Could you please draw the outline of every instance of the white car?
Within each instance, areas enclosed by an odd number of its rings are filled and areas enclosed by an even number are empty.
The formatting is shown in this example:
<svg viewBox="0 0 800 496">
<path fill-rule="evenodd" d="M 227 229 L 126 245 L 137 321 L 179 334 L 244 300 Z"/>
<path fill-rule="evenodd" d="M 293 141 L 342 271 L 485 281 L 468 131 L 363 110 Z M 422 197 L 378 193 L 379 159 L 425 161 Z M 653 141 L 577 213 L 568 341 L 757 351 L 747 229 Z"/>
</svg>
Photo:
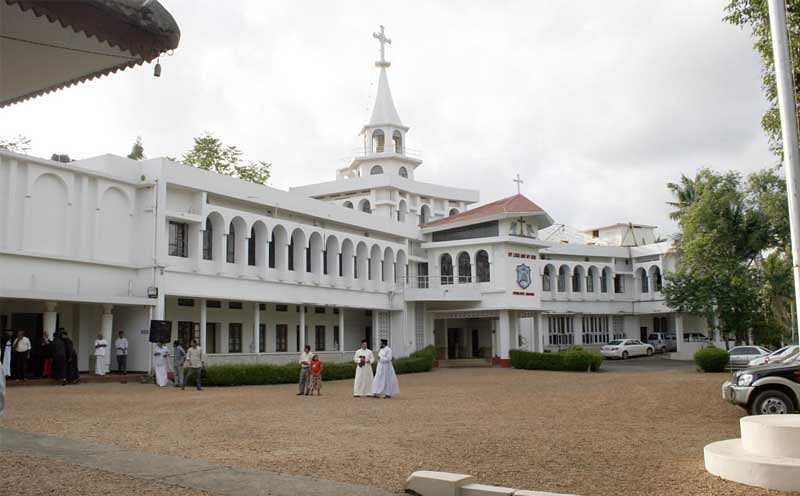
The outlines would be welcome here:
<svg viewBox="0 0 800 496">
<path fill-rule="evenodd" d="M 797 356 L 800 350 L 800 346 L 796 345 L 787 345 L 765 356 L 760 356 L 749 361 L 748 367 L 761 366 L 770 363 L 779 363 Z"/>
<path fill-rule="evenodd" d="M 730 358 L 730 366 L 733 368 L 738 368 L 747 367 L 750 361 L 759 358 L 767 356 L 772 352 L 764 347 L 758 346 L 743 345 L 739 346 L 735 346 L 728 351 Z"/>
<path fill-rule="evenodd" d="M 615 358 L 626 359 L 635 356 L 651 356 L 654 352 L 654 348 L 652 345 L 643 343 L 639 340 L 633 339 L 620 339 L 611 341 L 606 345 L 601 348 L 601 354 L 607 358 Z"/>
</svg>

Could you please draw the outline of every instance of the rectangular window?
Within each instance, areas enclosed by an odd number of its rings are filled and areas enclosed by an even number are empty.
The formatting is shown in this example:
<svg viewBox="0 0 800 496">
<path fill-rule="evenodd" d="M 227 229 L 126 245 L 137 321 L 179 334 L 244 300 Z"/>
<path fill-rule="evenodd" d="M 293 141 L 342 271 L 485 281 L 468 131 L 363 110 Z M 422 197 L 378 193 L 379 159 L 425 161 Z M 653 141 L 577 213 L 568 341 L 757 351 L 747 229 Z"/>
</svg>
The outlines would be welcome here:
<svg viewBox="0 0 800 496">
<path fill-rule="evenodd" d="M 239 310 L 243 308 L 243 306 L 242 302 L 236 301 L 229 301 L 228 304 L 228 308 L 231 309 Z"/>
<path fill-rule="evenodd" d="M 259 324 L 259 347 L 258 352 L 263 353 L 266 351 L 266 324 Z"/>
<path fill-rule="evenodd" d="M 189 307 L 193 307 L 194 305 L 194 300 L 189 298 L 178 298 L 177 302 L 179 307 L 180 306 Z"/>
<path fill-rule="evenodd" d="M 282 304 L 276 304 L 276 311 L 279 312 L 287 312 L 288 310 L 288 305 Z"/>
<path fill-rule="evenodd" d="M 288 352 L 288 324 L 276 324 L 276 352 Z"/>
<path fill-rule="evenodd" d="M 322 325 L 316 325 L 315 328 L 315 349 L 318 351 L 325 351 L 326 326 Z"/>
<path fill-rule="evenodd" d="M 492 221 L 483 223 L 446 230 L 433 233 L 432 238 L 434 242 L 454 241 L 479 238 L 496 237 L 499 235 L 499 221 Z"/>
<path fill-rule="evenodd" d="M 203 350 L 207 353 L 217 353 L 217 324 L 215 323 L 207 322 L 206 329 L 206 350 Z"/>
<path fill-rule="evenodd" d="M 582 318 L 582 336 L 583 344 L 606 344 L 609 340 L 608 316 L 588 315 L 584 315 Z"/>
<path fill-rule="evenodd" d="M 618 294 L 625 293 L 624 275 L 620 274 L 616 274 L 614 278 L 614 292 Z"/>
<path fill-rule="evenodd" d="M 340 349 L 339 328 L 340 330 L 339 326 L 334 326 L 333 331 L 333 350 L 335 351 Z"/>
<path fill-rule="evenodd" d="M 173 221 L 169 221 L 169 256 L 188 257 L 188 247 L 187 243 L 188 239 L 188 224 Z"/>
<path fill-rule="evenodd" d="M 264 303 L 259 303 L 259 311 L 266 311 L 266 304 Z"/>
<path fill-rule="evenodd" d="M 207 300 L 206 304 L 207 308 L 221 308 L 221 302 L 218 300 Z"/>
<path fill-rule="evenodd" d="M 316 314 L 325 314 L 326 312 L 326 311 L 325 307 L 315 307 L 315 309 L 314 309 Z"/>
<path fill-rule="evenodd" d="M 178 340 L 183 343 L 184 347 L 188 347 L 191 340 L 200 337 L 194 335 L 194 329 L 195 323 L 187 321 L 178 321 Z"/>
<path fill-rule="evenodd" d="M 572 346 L 574 342 L 574 324 L 573 317 L 568 315 L 558 315 L 548 317 L 548 327 L 549 345 L 561 348 L 565 347 Z"/>
<path fill-rule="evenodd" d="M 624 317 L 620 316 L 612 316 L 612 331 L 614 340 L 619 339 L 625 339 L 624 324 Z"/>
<path fill-rule="evenodd" d="M 242 323 L 229 323 L 228 328 L 228 353 L 242 353 Z"/>
<path fill-rule="evenodd" d="M 333 310 L 333 314 L 339 315 L 338 314 L 340 313 L 340 309 L 338 307 L 334 307 Z"/>
</svg>

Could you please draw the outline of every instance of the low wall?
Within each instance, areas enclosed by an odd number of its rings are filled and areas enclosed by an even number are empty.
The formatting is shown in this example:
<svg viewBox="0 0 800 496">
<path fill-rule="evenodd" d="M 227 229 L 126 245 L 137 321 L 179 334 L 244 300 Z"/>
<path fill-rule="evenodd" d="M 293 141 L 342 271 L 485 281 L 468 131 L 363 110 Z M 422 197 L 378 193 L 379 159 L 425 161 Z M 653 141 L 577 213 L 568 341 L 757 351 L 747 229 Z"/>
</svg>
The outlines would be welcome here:
<svg viewBox="0 0 800 496">
<path fill-rule="evenodd" d="M 220 353 L 206 355 L 206 362 L 209 366 L 218 365 L 245 364 L 269 364 L 280 365 L 292 363 L 296 363 L 299 359 L 299 353 Z M 352 361 L 355 351 L 347 351 L 343 352 L 333 351 L 319 351 L 315 352 L 323 363 L 347 362 Z"/>
</svg>

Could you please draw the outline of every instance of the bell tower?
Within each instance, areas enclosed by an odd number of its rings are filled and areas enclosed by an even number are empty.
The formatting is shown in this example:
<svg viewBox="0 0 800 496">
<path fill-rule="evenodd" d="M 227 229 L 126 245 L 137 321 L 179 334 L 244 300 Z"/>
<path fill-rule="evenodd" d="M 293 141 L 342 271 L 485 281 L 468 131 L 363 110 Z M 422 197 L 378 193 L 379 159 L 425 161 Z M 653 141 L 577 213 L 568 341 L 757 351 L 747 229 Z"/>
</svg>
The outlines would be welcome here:
<svg viewBox="0 0 800 496">
<path fill-rule="evenodd" d="M 378 32 L 372 36 L 380 42 L 380 59 L 374 63 L 380 70 L 378 85 L 375 103 L 369 122 L 361 131 L 364 136 L 366 152 L 374 153 L 389 153 L 405 155 L 405 135 L 408 130 L 401 122 L 392 97 L 388 81 L 387 70 L 391 63 L 385 59 L 385 44 L 391 44 L 391 39 L 386 37 L 383 24 Z"/>
</svg>

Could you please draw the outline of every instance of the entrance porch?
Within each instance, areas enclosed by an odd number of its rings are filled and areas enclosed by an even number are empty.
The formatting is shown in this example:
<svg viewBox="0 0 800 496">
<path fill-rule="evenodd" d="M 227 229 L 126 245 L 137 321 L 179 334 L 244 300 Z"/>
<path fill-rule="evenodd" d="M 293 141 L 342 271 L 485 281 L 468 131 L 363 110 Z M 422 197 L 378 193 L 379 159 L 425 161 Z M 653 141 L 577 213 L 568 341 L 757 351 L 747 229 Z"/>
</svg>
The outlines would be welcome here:
<svg viewBox="0 0 800 496">
<path fill-rule="evenodd" d="M 438 357 L 442 360 L 477 359 L 483 359 L 490 360 L 495 354 L 495 345 L 494 338 L 497 325 L 497 318 L 478 318 L 434 319 L 434 341 Z"/>
</svg>

